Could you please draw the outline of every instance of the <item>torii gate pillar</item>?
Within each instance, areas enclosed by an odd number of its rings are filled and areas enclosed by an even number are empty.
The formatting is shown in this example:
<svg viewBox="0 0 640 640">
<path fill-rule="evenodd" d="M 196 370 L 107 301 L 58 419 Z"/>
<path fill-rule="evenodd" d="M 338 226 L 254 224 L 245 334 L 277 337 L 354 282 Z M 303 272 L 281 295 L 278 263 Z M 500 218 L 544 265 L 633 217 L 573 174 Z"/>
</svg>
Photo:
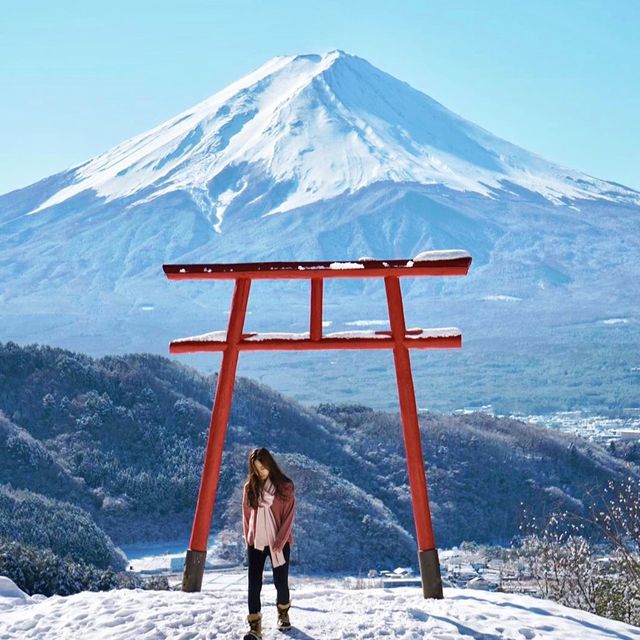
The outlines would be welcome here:
<svg viewBox="0 0 640 640">
<path fill-rule="evenodd" d="M 385 285 L 392 335 L 395 342 L 393 352 L 406 457 L 418 546 L 418 557 L 424 598 L 443 598 L 439 560 L 434 537 L 430 511 L 415 395 L 408 348 L 403 343 L 403 337 L 406 333 L 404 313 L 399 278 L 385 277 Z"/>
<path fill-rule="evenodd" d="M 245 318 L 251 280 L 239 279 L 235 284 L 227 334 L 229 344 L 223 353 L 221 366 L 219 372 L 211 417 L 200 486 L 189 547 L 185 562 L 183 580 L 183 591 L 200 591 L 205 566 L 207 544 L 219 479 L 223 449 L 230 411 L 239 353 L 237 345 L 241 338 Z"/>
<path fill-rule="evenodd" d="M 351 349 L 392 349 L 394 360 L 405 449 L 418 547 L 418 557 L 424 598 L 443 598 L 439 561 L 432 526 L 415 395 L 408 348 L 461 348 L 461 333 L 457 328 L 434 329 L 406 329 L 399 276 L 429 276 L 466 275 L 472 259 L 464 250 L 426 252 L 411 260 L 362 260 L 351 262 L 252 263 L 230 264 L 162 265 L 168 279 L 235 279 L 235 286 L 227 331 L 211 333 L 172 341 L 169 352 L 222 351 L 222 361 L 217 383 L 193 528 L 185 562 L 182 589 L 188 592 L 201 591 L 208 537 L 216 497 L 224 443 L 230 412 L 239 351 Z M 390 322 L 390 331 L 338 332 L 322 336 L 322 283 L 326 277 L 383 277 Z M 307 279 L 311 281 L 310 321 L 309 333 L 286 337 L 281 334 L 244 334 L 243 329 L 252 279 Z"/>
</svg>

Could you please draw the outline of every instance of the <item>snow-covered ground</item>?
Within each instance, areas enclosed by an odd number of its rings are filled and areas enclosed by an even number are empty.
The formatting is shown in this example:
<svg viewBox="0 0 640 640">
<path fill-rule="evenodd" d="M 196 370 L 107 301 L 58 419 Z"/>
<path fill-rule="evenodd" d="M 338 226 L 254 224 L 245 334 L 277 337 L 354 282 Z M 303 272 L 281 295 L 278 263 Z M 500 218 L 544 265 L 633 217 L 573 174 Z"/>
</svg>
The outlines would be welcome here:
<svg viewBox="0 0 640 640">
<path fill-rule="evenodd" d="M 529 639 L 588 640 L 593 638 L 640 639 L 640 629 L 528 596 L 459 589 L 445 589 L 445 600 L 424 600 L 418 587 L 377 588 L 350 590 L 341 579 L 290 576 L 292 606 L 290 615 L 294 628 L 287 634 L 291 639 L 312 640 L 387 638 L 449 640 L 474 638 L 488 640 L 507 638 L 515 640 Z M 241 638 L 246 626 L 246 573 L 236 571 L 207 573 L 202 593 L 186 594 L 179 591 L 159 592 L 121 590 L 101 593 L 87 592 L 68 597 L 28 598 L 0 578 L 0 639 L 54 638 L 58 640 L 83 638 L 92 639 L 224 639 Z M 266 574 L 262 594 L 263 636 L 266 640 L 285 637 L 276 628 L 275 589 Z"/>
<path fill-rule="evenodd" d="M 137 543 L 129 545 L 121 545 L 120 550 L 125 553 L 130 571 L 145 573 L 157 573 L 170 571 L 172 567 L 178 564 L 182 567 L 188 546 L 188 540 L 178 541 L 158 543 Z M 215 542 L 212 536 L 210 546 Z"/>
</svg>

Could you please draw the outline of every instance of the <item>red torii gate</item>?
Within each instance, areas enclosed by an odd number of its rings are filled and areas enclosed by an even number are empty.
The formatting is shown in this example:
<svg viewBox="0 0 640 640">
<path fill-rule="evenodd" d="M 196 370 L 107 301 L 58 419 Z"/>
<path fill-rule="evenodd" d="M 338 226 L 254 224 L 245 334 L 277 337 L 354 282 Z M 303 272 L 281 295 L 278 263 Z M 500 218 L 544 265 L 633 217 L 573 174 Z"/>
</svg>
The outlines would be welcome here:
<svg viewBox="0 0 640 640">
<path fill-rule="evenodd" d="M 230 411 L 239 351 L 353 349 L 393 349 L 405 449 L 418 545 L 418 556 L 424 598 L 443 598 L 439 561 L 433 533 L 409 352 L 411 348 L 426 349 L 461 348 L 462 336 L 457 328 L 436 329 L 406 328 L 399 277 L 467 275 L 472 257 L 463 250 L 425 251 L 412 260 L 377 260 L 365 258 L 347 262 L 269 262 L 226 264 L 165 264 L 162 269 L 170 280 L 209 280 L 232 279 L 235 285 L 227 330 L 175 340 L 170 343 L 170 353 L 223 352 L 216 389 L 195 516 L 184 568 L 182 591 L 201 591 L 208 540 L 218 484 L 224 442 Z M 322 334 L 323 279 L 328 278 L 360 278 L 381 276 L 384 280 L 390 324 L 390 331 L 353 331 Z M 300 334 L 243 333 L 251 280 L 304 279 L 311 281 L 309 333 Z"/>
</svg>

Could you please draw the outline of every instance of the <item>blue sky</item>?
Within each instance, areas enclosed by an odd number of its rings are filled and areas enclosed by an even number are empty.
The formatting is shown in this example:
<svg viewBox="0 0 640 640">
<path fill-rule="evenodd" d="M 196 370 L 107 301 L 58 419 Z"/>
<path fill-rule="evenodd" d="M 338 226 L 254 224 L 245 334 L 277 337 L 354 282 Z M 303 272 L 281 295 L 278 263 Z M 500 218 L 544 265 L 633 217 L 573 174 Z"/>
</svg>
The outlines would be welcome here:
<svg viewBox="0 0 640 640">
<path fill-rule="evenodd" d="M 419 89 L 462 116 L 504 138 L 561 164 L 640 189 L 640 0 L 537 0 L 530 2 L 505 0 L 371 1 L 352 0 L 309 2 L 277 0 L 221 2 L 210 0 L 155 1 L 139 0 L 99 2 L 4 0 L 0 5 L 0 135 L 0 194 L 16 189 L 94 156 L 129 137 L 149 129 L 212 94 L 274 56 L 325 51 L 338 48 L 361 57 Z"/>
</svg>

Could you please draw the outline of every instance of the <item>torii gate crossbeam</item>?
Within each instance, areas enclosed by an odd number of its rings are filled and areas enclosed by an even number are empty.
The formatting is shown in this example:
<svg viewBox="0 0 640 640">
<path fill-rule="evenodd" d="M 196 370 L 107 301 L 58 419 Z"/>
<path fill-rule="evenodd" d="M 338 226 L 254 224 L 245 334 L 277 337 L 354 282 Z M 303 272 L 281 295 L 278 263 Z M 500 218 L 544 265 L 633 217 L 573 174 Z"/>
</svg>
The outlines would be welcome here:
<svg viewBox="0 0 640 640">
<path fill-rule="evenodd" d="M 423 594 L 425 598 L 443 598 L 438 555 L 432 526 L 409 349 L 461 348 L 462 336 L 458 328 L 428 329 L 406 327 L 399 278 L 403 276 L 460 276 L 468 273 L 472 258 L 463 250 L 424 252 L 412 260 L 362 260 L 346 262 L 269 262 L 255 263 L 162 265 L 168 279 L 234 279 L 235 285 L 227 330 L 171 341 L 170 353 L 210 352 L 221 351 L 223 355 L 216 388 L 194 521 L 185 563 L 182 590 L 190 592 L 201 590 L 208 540 L 218 484 L 224 443 L 230 412 L 239 351 L 347 349 L 392 349 L 393 353 L 416 534 Z M 384 281 L 391 330 L 340 332 L 322 335 L 323 279 L 328 278 L 357 278 L 382 277 Z M 251 281 L 258 279 L 306 279 L 311 281 L 309 332 L 301 334 L 243 333 Z"/>
</svg>

